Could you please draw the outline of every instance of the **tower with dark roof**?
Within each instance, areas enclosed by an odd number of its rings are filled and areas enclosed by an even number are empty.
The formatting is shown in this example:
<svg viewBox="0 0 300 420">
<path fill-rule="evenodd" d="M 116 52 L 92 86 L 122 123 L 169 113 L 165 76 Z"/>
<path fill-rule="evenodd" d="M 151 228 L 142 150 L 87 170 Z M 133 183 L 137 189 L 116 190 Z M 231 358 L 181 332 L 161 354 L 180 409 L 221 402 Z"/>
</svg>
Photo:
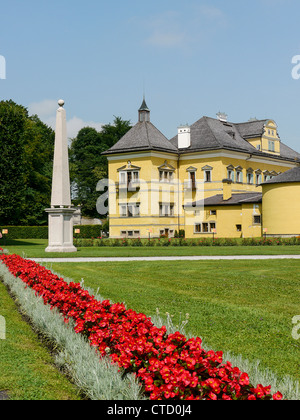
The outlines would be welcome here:
<svg viewBox="0 0 300 420">
<path fill-rule="evenodd" d="M 150 122 L 150 110 L 147 105 L 144 96 L 142 104 L 139 110 L 139 114 L 138 119 L 139 122 Z"/>
<path fill-rule="evenodd" d="M 177 148 L 150 122 L 150 110 L 148 107 L 144 98 L 141 106 L 138 111 L 138 121 L 118 142 L 107 151 L 102 154 L 109 155 L 117 153 L 125 153 L 139 151 L 163 151 L 177 154 Z"/>
</svg>

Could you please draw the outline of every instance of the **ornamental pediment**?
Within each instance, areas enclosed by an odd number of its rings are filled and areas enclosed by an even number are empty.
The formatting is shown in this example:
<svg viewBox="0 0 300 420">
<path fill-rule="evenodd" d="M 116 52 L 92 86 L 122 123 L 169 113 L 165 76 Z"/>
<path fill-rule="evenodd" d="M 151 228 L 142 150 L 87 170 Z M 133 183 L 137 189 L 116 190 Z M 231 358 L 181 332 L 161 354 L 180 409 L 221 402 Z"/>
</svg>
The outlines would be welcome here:
<svg viewBox="0 0 300 420">
<path fill-rule="evenodd" d="M 142 168 L 131 164 L 131 161 L 128 161 L 127 164 L 116 170 L 119 172 L 122 171 L 126 171 L 139 170 Z"/>
<path fill-rule="evenodd" d="M 166 161 L 165 160 L 164 164 L 158 167 L 159 170 L 164 170 L 175 171 L 175 168 L 170 164 Z"/>
<path fill-rule="evenodd" d="M 188 172 L 196 172 L 197 170 L 197 168 L 192 166 L 189 167 L 185 170 Z"/>
</svg>

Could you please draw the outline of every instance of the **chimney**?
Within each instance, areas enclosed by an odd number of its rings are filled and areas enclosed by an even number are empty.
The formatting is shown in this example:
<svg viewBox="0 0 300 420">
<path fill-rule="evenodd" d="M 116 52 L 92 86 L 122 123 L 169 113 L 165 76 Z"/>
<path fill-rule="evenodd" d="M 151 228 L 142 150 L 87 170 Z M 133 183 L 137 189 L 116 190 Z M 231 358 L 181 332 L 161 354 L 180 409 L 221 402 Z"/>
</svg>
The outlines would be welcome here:
<svg viewBox="0 0 300 420">
<path fill-rule="evenodd" d="M 232 198 L 232 180 L 230 179 L 223 179 L 223 201 L 227 201 Z"/>
<path fill-rule="evenodd" d="M 181 149 L 187 148 L 190 147 L 191 143 L 191 132 L 189 124 L 184 126 L 182 126 L 178 127 L 178 148 Z"/>
</svg>

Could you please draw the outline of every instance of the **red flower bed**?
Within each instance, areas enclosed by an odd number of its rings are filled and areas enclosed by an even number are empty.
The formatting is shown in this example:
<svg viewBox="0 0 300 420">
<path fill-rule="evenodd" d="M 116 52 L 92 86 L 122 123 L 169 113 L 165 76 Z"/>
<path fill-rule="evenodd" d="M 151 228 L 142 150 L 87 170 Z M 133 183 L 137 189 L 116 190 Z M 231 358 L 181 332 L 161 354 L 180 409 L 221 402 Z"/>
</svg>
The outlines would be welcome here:
<svg viewBox="0 0 300 420">
<path fill-rule="evenodd" d="M 99 302 L 77 283 L 68 283 L 45 268 L 32 261 L 24 259 L 16 255 L 1 255 L 0 258 L 12 274 L 20 278 L 39 295 L 43 297 L 44 303 L 59 310 L 67 322 L 72 318 L 76 323 L 75 331 L 86 336 L 92 346 L 96 347 L 102 355 L 109 355 L 114 363 L 117 363 L 124 373 L 134 372 L 143 384 L 145 394 L 151 399 L 191 400 L 195 399 L 218 400 L 281 400 L 282 396 L 279 392 L 271 396 L 271 386 L 265 387 L 259 385 L 255 387 L 249 383 L 249 376 L 229 363 L 223 362 L 223 352 L 206 351 L 201 347 L 201 338 L 194 338 L 187 340 L 185 336 L 179 333 L 167 335 L 165 327 L 157 328 L 146 315 L 126 309 L 124 305 L 119 303 L 113 304 L 108 301 Z"/>
</svg>

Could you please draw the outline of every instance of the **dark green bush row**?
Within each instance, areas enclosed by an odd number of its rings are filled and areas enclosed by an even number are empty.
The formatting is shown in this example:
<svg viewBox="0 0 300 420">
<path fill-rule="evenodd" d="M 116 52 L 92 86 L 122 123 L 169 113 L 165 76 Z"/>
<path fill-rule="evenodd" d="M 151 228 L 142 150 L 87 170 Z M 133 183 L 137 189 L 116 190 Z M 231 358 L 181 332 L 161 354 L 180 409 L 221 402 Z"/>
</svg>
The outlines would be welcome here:
<svg viewBox="0 0 300 420">
<path fill-rule="evenodd" d="M 235 246 L 239 245 L 250 246 L 300 245 L 300 237 L 286 238 L 247 238 L 241 239 L 219 238 L 211 239 L 213 238 L 191 239 L 186 239 L 181 237 L 175 238 L 168 238 L 150 239 L 152 240 L 138 238 L 134 239 L 110 239 L 101 237 L 102 225 L 82 225 L 80 226 L 74 226 L 74 242 L 75 246 L 162 246 Z M 48 239 L 48 226 L 0 226 L 0 232 L 7 228 L 8 234 L 2 236 L 8 239 Z M 76 229 L 80 229 L 80 233 L 75 233 Z"/>
<path fill-rule="evenodd" d="M 6 229 L 8 230 L 8 234 L 4 235 L 6 239 L 48 239 L 48 226 L 0 226 L 0 232 Z M 80 226 L 74 226 L 74 238 L 96 238 L 100 236 L 102 227 L 99 225 L 84 225 Z M 80 229 L 80 233 L 75 235 L 75 229 Z"/>
<path fill-rule="evenodd" d="M 102 231 L 103 227 L 100 225 L 83 225 L 79 226 L 74 226 L 74 238 L 97 238 L 101 236 Z M 75 229 L 76 230 L 79 229 L 80 231 L 80 233 L 75 233 Z"/>
<path fill-rule="evenodd" d="M 46 226 L 1 226 L 0 229 L 1 232 L 6 229 L 8 230 L 8 234 L 3 234 L 3 238 L 10 239 L 47 239 L 48 237 L 48 227 Z"/>
<path fill-rule="evenodd" d="M 74 238 L 74 245 L 78 247 L 99 247 L 103 246 L 116 247 L 124 247 L 131 246 L 135 247 L 142 246 L 150 247 L 161 246 L 236 246 L 240 245 L 245 246 L 273 246 L 284 245 L 288 246 L 295 245 L 300 245 L 300 237 L 288 238 L 246 238 L 241 240 L 239 239 L 223 238 L 225 239 L 218 238 L 213 240 L 212 238 L 195 239 L 173 238 L 163 238 L 147 240 L 138 238 L 134 239 L 110 239 L 98 237 L 93 239 L 83 238 Z"/>
</svg>

